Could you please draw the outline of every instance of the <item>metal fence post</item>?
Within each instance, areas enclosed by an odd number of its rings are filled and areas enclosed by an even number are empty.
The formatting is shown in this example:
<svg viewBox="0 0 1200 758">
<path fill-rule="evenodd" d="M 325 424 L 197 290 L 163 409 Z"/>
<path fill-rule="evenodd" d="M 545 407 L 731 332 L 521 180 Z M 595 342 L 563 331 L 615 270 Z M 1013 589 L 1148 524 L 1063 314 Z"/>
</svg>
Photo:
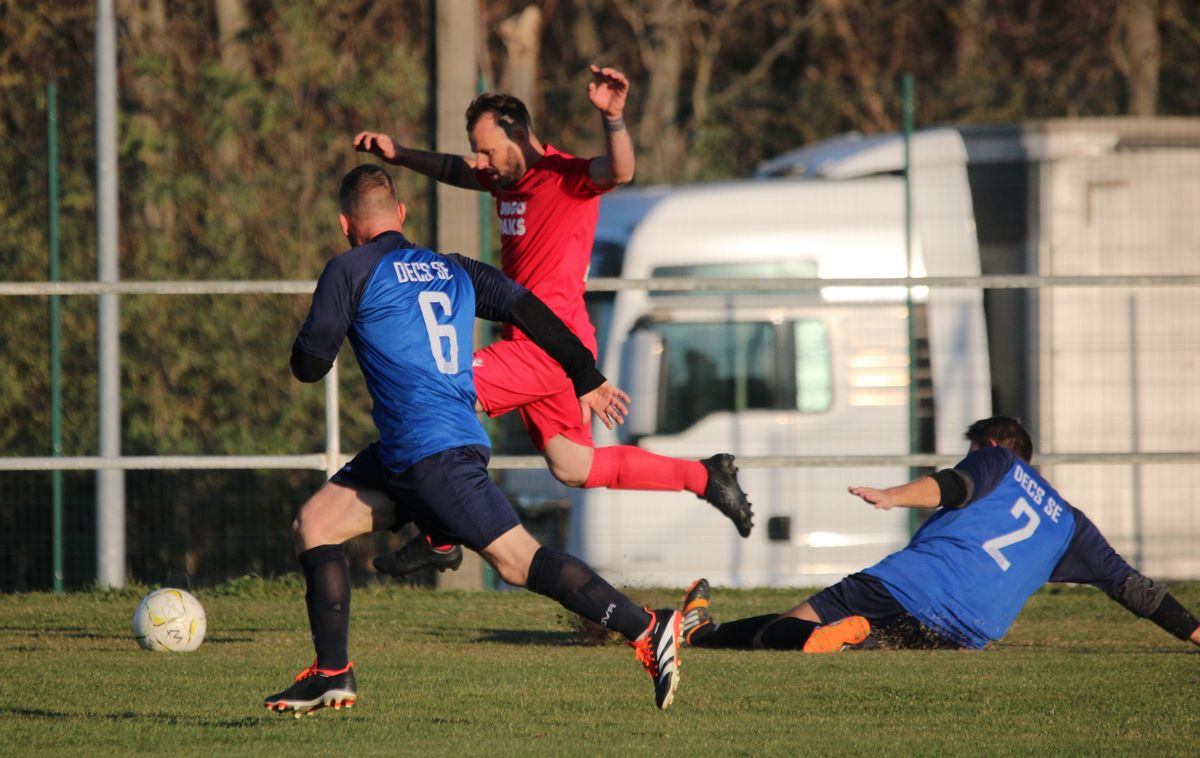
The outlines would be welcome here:
<svg viewBox="0 0 1200 758">
<path fill-rule="evenodd" d="M 117 167 L 116 32 L 112 0 L 98 0 L 96 10 L 95 55 L 96 77 L 96 138 L 97 280 L 106 284 L 119 280 Z M 97 329 L 98 351 L 98 383 L 99 453 L 102 457 L 119 457 L 121 448 L 121 417 L 119 339 L 119 294 L 108 293 L 99 295 Z M 125 476 L 123 470 L 105 469 L 97 473 L 97 583 L 102 587 L 123 587 L 126 577 L 125 508 Z"/>
<path fill-rule="evenodd" d="M 47 137 L 49 280 L 56 283 L 59 279 L 60 246 L 59 229 L 59 208 L 57 124 L 58 120 L 56 85 L 50 82 L 47 86 Z M 60 328 L 59 297 L 52 294 L 49 305 L 50 330 L 51 440 L 52 455 L 59 458 L 62 454 L 62 412 Z M 63 472 L 57 468 L 51 474 L 52 490 L 52 579 L 54 592 L 63 593 Z"/>
</svg>

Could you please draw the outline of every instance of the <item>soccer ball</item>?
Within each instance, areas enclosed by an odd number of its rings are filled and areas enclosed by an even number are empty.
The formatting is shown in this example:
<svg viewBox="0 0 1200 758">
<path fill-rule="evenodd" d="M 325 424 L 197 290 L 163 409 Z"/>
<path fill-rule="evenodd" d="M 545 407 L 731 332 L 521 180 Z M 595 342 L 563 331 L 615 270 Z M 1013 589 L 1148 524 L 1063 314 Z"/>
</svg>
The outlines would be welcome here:
<svg viewBox="0 0 1200 758">
<path fill-rule="evenodd" d="M 143 649 L 157 651 L 187 652 L 197 649 L 203 640 L 206 632 L 206 616 L 203 608 L 197 599 L 187 591 L 171 588 L 162 588 L 152 592 L 143 598 L 133 616 L 132 627 L 134 637 Z"/>
</svg>

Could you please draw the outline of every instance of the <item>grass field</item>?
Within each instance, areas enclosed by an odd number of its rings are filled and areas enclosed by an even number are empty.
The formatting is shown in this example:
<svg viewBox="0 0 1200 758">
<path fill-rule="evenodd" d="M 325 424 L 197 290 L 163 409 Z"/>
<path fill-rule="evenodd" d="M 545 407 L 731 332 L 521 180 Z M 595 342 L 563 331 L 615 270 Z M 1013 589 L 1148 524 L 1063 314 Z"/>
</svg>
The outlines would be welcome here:
<svg viewBox="0 0 1200 758">
<path fill-rule="evenodd" d="M 1138 620 L 1091 588 L 1061 588 L 1036 594 L 1006 640 L 983 652 L 857 651 L 830 656 L 683 649 L 681 686 L 671 710 L 656 711 L 650 682 L 624 645 L 584 646 L 562 610 L 544 598 L 521 592 L 457 593 L 374 586 L 355 590 L 350 650 L 358 671 L 359 701 L 353 710 L 326 710 L 299 720 L 269 713 L 260 705 L 263 696 L 283 688 L 312 658 L 299 580 L 265 582 L 246 578 L 197 595 L 207 609 L 209 634 L 199 650 L 189 654 L 143 653 L 130 637 L 130 618 L 144 588 L 105 593 L 0 595 L 0 755 L 479 755 L 1098 755 L 1200 755 L 1200 654 L 1145 621 Z M 737 591 L 714 589 L 716 618 L 784 609 L 806 593 L 793 590 Z M 654 605 L 677 603 L 680 590 L 633 590 L 636 600 Z M 1172 588 L 1186 607 L 1200 609 L 1200 583 Z"/>
</svg>

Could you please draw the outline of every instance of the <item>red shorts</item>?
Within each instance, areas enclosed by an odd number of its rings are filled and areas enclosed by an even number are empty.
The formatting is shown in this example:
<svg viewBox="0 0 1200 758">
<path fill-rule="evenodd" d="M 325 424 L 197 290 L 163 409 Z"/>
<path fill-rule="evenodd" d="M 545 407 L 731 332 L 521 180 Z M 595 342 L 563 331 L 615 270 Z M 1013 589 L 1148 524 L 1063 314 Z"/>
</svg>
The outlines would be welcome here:
<svg viewBox="0 0 1200 758">
<path fill-rule="evenodd" d="M 535 447 L 541 452 L 549 440 L 559 434 L 576 443 L 590 447 L 594 446 L 589 421 L 583 424 L 580 405 L 572 384 L 559 364 L 530 340 L 500 340 L 474 353 L 473 362 L 474 380 L 477 396 L 483 409 L 493 418 L 517 409 Z"/>
</svg>

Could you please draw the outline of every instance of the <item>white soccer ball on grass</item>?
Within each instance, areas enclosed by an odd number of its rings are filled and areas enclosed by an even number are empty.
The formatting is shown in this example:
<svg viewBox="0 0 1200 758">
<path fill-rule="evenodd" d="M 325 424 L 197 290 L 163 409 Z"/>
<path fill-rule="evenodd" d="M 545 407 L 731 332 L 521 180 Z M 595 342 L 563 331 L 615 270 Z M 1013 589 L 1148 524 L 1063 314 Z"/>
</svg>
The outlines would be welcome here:
<svg viewBox="0 0 1200 758">
<path fill-rule="evenodd" d="M 143 649 L 155 651 L 187 652 L 196 650 L 203 640 L 206 632 L 206 617 L 203 607 L 195 597 L 186 591 L 173 588 L 163 588 L 154 591 L 144 597 L 133 615 L 132 626 L 134 637 Z"/>
</svg>

